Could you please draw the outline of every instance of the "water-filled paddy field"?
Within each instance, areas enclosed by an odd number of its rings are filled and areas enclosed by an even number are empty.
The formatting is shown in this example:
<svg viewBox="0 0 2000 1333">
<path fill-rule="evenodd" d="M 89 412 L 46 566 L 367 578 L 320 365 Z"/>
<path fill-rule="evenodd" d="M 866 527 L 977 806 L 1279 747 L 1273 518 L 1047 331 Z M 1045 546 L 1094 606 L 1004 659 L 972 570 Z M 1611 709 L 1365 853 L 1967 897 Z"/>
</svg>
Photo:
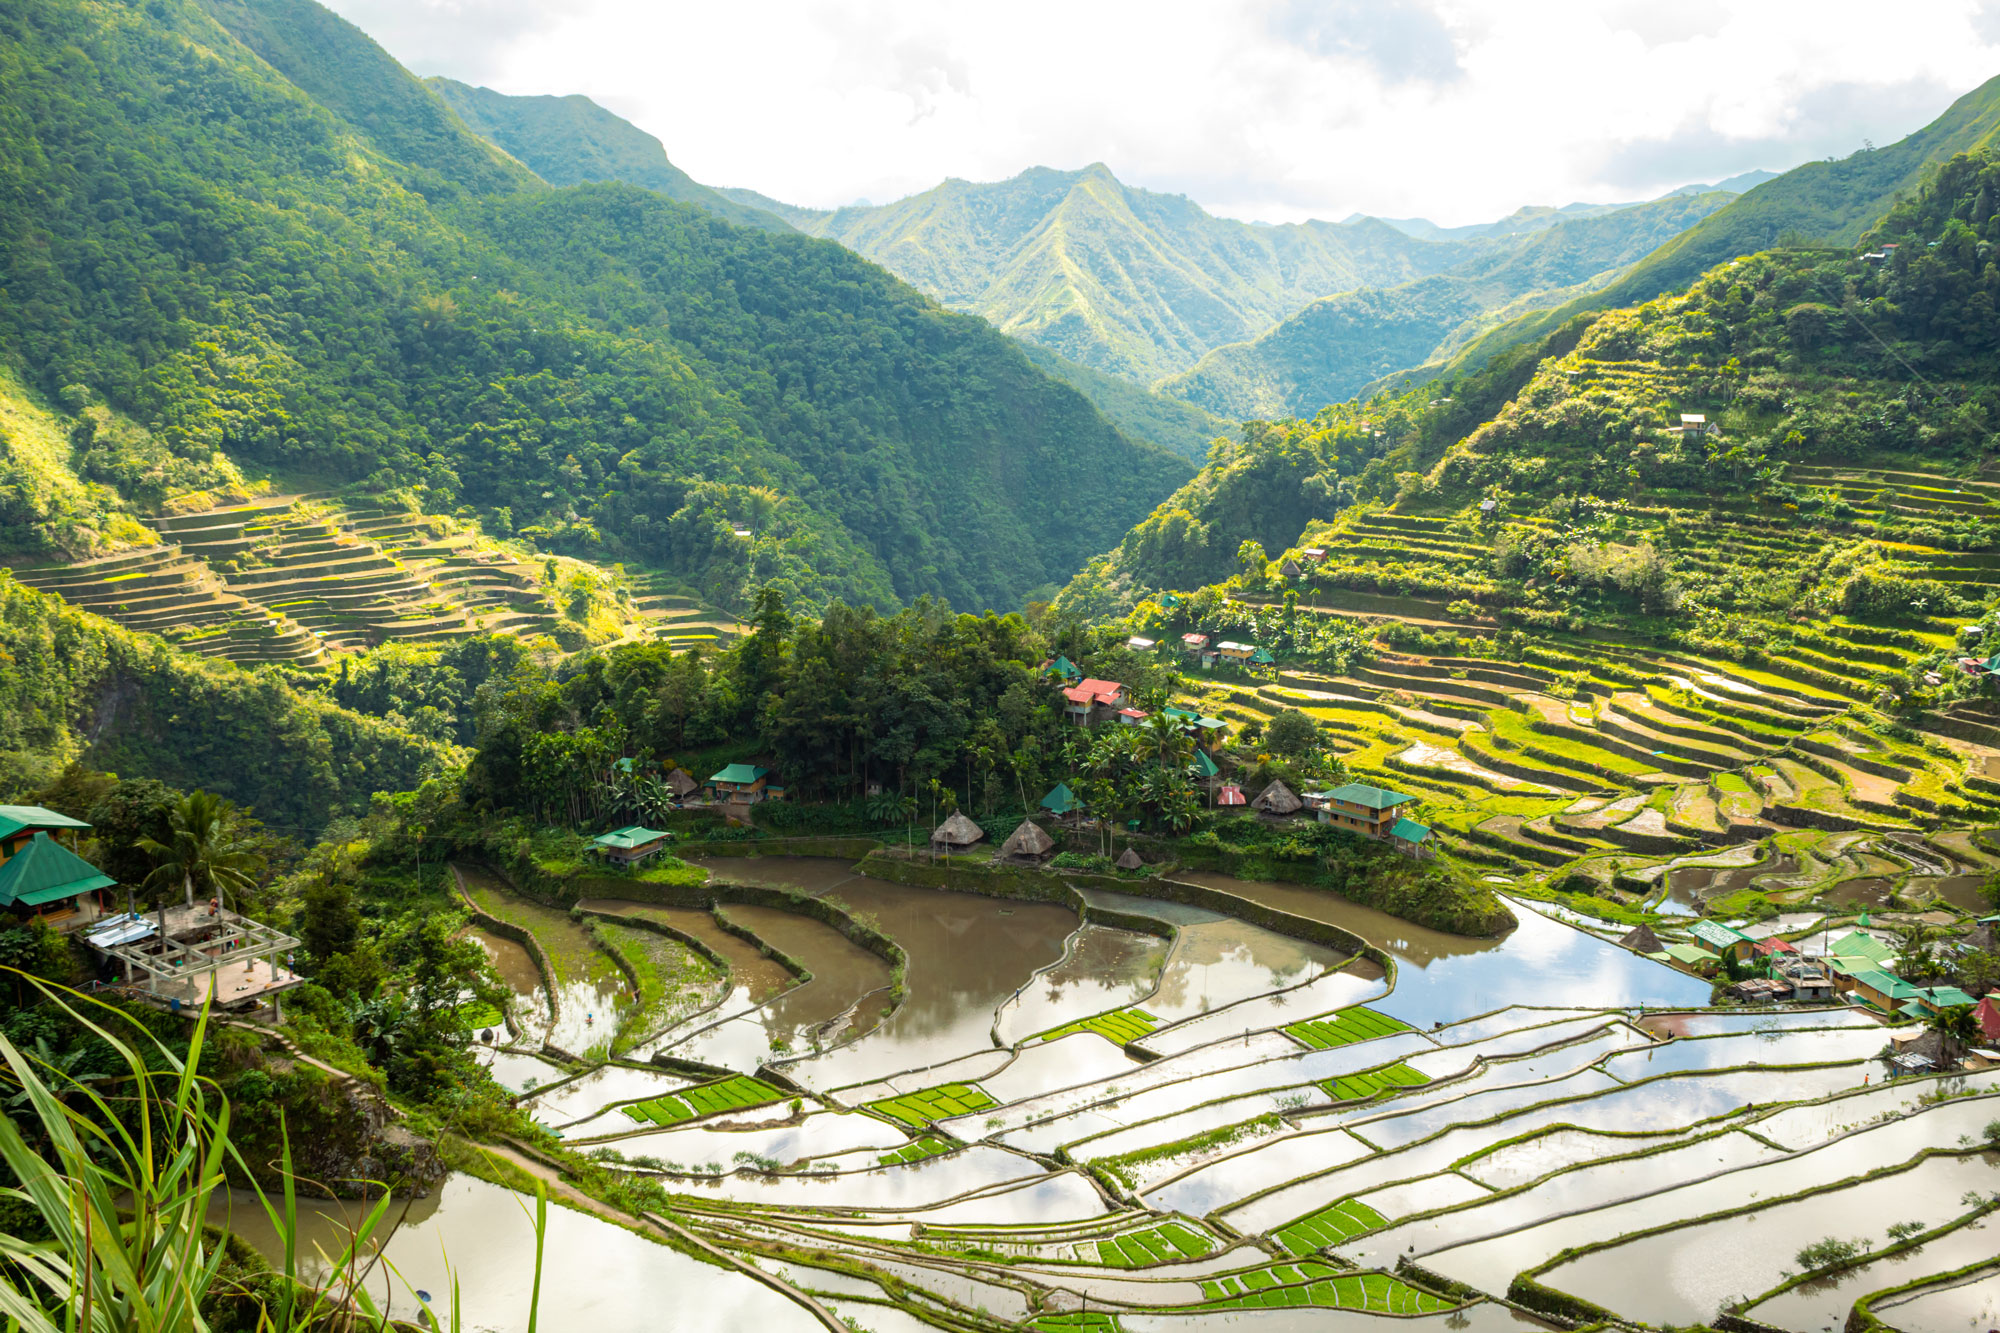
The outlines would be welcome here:
<svg viewBox="0 0 2000 1333">
<path fill-rule="evenodd" d="M 517 995 L 515 1045 L 492 1056 L 494 1073 L 565 1139 L 670 1191 L 676 1219 L 702 1240 L 809 1295 L 797 1298 L 617 1229 L 580 1272 L 623 1266 L 597 1296 L 592 1328 L 656 1326 L 621 1320 L 692 1268 L 694 1301 L 741 1302 L 700 1327 L 828 1327 L 821 1314 L 863 1329 L 1244 1330 L 1491 1331 L 1551 1327 L 1528 1308 L 1547 1290 L 1649 1325 L 1711 1323 L 1727 1308 L 1798 1333 L 1830 1327 L 1869 1294 L 1976 1264 L 1993 1233 L 1976 1214 L 2000 1189 L 2000 1157 L 1979 1147 L 2000 1112 L 2000 1073 L 1886 1080 L 1884 1028 L 1856 1009 L 1712 1009 L 1709 982 L 1652 961 L 1529 903 L 1513 904 L 1519 927 L 1493 941 L 1443 936 L 1302 885 L 1195 876 L 1202 908 L 1095 889 L 1040 903 L 884 883 L 824 859 L 726 858 L 707 864 L 715 883 L 762 886 L 762 899 L 673 908 L 594 900 L 595 911 L 657 919 L 725 960 L 728 976 L 626 1061 L 579 1072 L 531 1053 L 581 1039 L 571 1009 L 632 1005 L 591 969 L 576 922 L 483 885 L 482 909 L 535 930 L 555 979 L 489 941 Z M 513 1292 L 523 1258 L 497 1189 L 459 1178 L 432 1213 L 467 1216 L 458 1195 L 493 1190 L 484 1222 L 411 1228 L 428 1248 L 475 1245 Z M 1991 1296 L 1968 1280 L 1903 1292 L 1877 1313 L 1899 1329 L 1957 1328 Z M 1828 1238 L 1889 1246 L 1889 1223 L 1923 1224 L 1922 1244 L 1789 1289 L 1801 1249 Z M 1726 860 L 1670 882 L 1688 894 L 1746 868 Z"/>
</svg>

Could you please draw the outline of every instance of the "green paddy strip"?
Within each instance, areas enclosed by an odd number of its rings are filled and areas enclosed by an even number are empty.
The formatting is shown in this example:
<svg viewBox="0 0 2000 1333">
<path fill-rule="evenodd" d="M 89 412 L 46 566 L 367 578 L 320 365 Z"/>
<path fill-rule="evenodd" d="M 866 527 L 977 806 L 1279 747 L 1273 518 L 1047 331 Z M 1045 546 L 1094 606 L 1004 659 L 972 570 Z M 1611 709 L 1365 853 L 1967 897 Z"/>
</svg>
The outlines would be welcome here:
<svg viewBox="0 0 2000 1333">
<path fill-rule="evenodd" d="M 1140 1009 L 1129 1008 L 1077 1021 L 1040 1034 L 1037 1040 L 1050 1041 L 1080 1032 L 1093 1032 L 1120 1046 L 1147 1036 L 1160 1025 L 1160 1020 Z"/>
<path fill-rule="evenodd" d="M 1133 1268 L 1198 1258 L 1211 1252 L 1215 1246 L 1212 1239 L 1194 1228 L 1178 1222 L 1169 1222 L 1158 1226 L 1110 1238 L 1086 1242 L 1077 1247 L 1078 1257 L 1106 1267 Z"/>
<path fill-rule="evenodd" d="M 1396 1019 L 1366 1008 L 1352 1008 L 1291 1024 L 1283 1029 L 1286 1034 L 1310 1049 L 1326 1049 L 1385 1036 L 1398 1032 L 1410 1030 L 1408 1025 Z"/>
<path fill-rule="evenodd" d="M 1399 1062 L 1324 1082 L 1320 1085 L 1337 1101 L 1361 1100 L 1386 1092 L 1426 1085 L 1431 1081 L 1427 1076 Z"/>
<path fill-rule="evenodd" d="M 920 1161 L 950 1152 L 958 1145 L 948 1140 L 935 1135 L 924 1135 L 913 1142 L 880 1157 L 879 1161 L 882 1167 Z"/>
<path fill-rule="evenodd" d="M 1277 1231 L 1272 1237 L 1292 1255 L 1303 1255 L 1339 1244 L 1387 1224 L 1388 1219 L 1374 1209 L 1354 1199 L 1347 1199 L 1301 1219 Z"/>
<path fill-rule="evenodd" d="M 864 1104 L 867 1108 L 908 1128 L 921 1129 L 935 1121 L 949 1119 L 997 1106 L 997 1101 L 973 1084 L 952 1084 Z"/>
<path fill-rule="evenodd" d="M 1205 1299 L 1200 1309 L 1231 1309 L 1309 1307 L 1340 1309 L 1379 1314 L 1410 1315 L 1438 1313 L 1453 1308 L 1451 1302 L 1383 1273 L 1344 1273 L 1320 1261 L 1306 1260 L 1293 1264 L 1283 1264 L 1202 1280 Z"/>
<path fill-rule="evenodd" d="M 783 1100 L 787 1095 L 783 1090 L 752 1077 L 740 1075 L 622 1107 L 623 1114 L 637 1122 L 666 1126 L 722 1112 L 760 1106 Z"/>
<path fill-rule="evenodd" d="M 1114 1316 L 1101 1312 L 1074 1311 L 1039 1315 L 1029 1321 L 1027 1327 L 1052 1333 L 1119 1333 L 1120 1326 Z"/>
</svg>

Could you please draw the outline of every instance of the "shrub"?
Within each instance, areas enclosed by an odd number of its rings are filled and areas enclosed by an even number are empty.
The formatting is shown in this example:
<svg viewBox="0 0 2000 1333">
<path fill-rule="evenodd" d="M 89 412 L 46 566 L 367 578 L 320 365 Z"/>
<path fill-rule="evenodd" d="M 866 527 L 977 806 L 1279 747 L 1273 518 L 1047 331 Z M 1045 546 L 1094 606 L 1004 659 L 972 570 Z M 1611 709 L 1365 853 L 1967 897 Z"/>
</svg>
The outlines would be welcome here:
<svg viewBox="0 0 2000 1333">
<path fill-rule="evenodd" d="M 1801 1248 L 1795 1257 L 1802 1271 L 1850 1266 L 1872 1247 L 1867 1240 L 1851 1241 L 1828 1237 Z"/>
</svg>

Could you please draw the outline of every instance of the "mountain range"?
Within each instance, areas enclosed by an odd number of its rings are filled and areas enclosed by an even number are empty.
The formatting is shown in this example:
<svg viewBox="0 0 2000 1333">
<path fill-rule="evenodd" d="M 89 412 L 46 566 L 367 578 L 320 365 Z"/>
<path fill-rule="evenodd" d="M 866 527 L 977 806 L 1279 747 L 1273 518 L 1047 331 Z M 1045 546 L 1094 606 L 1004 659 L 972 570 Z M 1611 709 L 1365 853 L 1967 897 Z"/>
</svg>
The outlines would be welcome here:
<svg viewBox="0 0 2000 1333">
<path fill-rule="evenodd" d="M 982 319 L 949 312 L 853 251 L 756 220 L 748 227 L 669 196 L 690 187 L 629 141 L 613 160 L 667 191 L 626 184 L 556 184 L 522 158 L 563 179 L 564 150 L 502 152 L 355 27 L 310 0 L 23 0 L 0 11 L 0 354 L 60 424 L 36 450 L 10 434 L 0 455 L 0 551 L 32 558 L 85 555 L 136 539 L 141 519 L 253 484 L 290 492 L 348 489 L 463 517 L 545 549 L 670 572 L 724 606 L 771 580 L 797 598 L 895 605 L 929 594 L 966 607 L 1007 607 L 1059 582 L 1189 474 L 1186 461 L 1129 439 Z M 458 95 L 472 116 L 495 124 L 506 112 Z M 542 110 L 594 121 L 587 107 L 561 100 Z"/>
</svg>

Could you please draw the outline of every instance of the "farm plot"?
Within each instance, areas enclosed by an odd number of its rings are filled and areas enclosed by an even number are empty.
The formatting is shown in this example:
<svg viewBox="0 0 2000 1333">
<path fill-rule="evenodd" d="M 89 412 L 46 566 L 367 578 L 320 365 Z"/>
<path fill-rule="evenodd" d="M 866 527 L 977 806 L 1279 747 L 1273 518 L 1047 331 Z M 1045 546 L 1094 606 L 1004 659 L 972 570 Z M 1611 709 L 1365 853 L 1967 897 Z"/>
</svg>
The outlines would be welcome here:
<svg viewBox="0 0 2000 1333">
<path fill-rule="evenodd" d="M 924 1128 L 933 1123 L 971 1114 L 998 1106 L 997 1101 L 975 1084 L 948 1084 L 942 1086 L 865 1103 L 868 1109 L 914 1129 Z"/>
<path fill-rule="evenodd" d="M 1142 1009 L 1129 1008 L 1076 1021 L 1040 1034 L 1035 1038 L 1043 1043 L 1081 1032 L 1094 1033 L 1117 1045 L 1122 1046 L 1147 1036 L 1159 1025 L 1160 1020 Z"/>
<path fill-rule="evenodd" d="M 636 1122 L 665 1126 L 734 1110 L 748 1109 L 783 1100 L 788 1095 L 782 1090 L 751 1076 L 736 1076 L 623 1107 L 624 1115 Z"/>
<path fill-rule="evenodd" d="M 1325 1049 L 1409 1030 L 1409 1024 L 1365 1008 L 1356 1008 L 1294 1023 L 1284 1027 L 1285 1033 L 1310 1049 Z"/>
<path fill-rule="evenodd" d="M 1074 1248 L 1078 1259 L 1108 1267 L 1133 1268 L 1199 1258 L 1218 1248 L 1213 1238 L 1192 1224 L 1179 1221 L 1171 1221 L 1160 1225 L 1104 1239 L 1083 1242 Z"/>
</svg>

